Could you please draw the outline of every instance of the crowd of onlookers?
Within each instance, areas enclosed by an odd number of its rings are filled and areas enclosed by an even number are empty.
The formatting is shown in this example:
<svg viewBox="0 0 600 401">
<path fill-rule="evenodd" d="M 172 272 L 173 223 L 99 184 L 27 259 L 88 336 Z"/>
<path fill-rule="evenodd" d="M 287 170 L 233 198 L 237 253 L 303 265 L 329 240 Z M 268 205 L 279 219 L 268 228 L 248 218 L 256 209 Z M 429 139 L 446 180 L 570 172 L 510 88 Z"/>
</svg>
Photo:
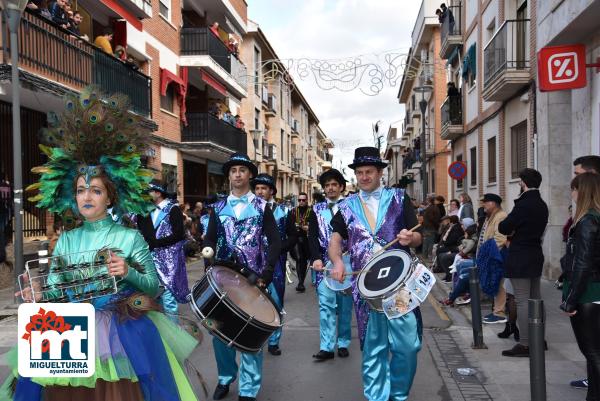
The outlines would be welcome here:
<svg viewBox="0 0 600 401">
<path fill-rule="evenodd" d="M 226 41 L 222 39 L 221 33 L 219 29 L 219 22 L 215 22 L 208 28 L 217 38 L 223 42 L 230 52 L 232 54 L 237 58 L 239 58 L 239 44 L 236 39 L 232 36 L 228 34 L 228 38 Z"/>
<path fill-rule="evenodd" d="M 81 12 L 73 9 L 73 5 L 67 0 L 29 0 L 26 7 L 30 12 L 39 16 L 45 19 L 52 24 L 66 31 L 72 36 L 89 42 L 90 38 L 86 34 L 82 34 L 80 27 L 84 19 Z M 131 67 L 137 69 L 139 66 L 135 59 L 128 54 L 126 46 L 120 45 L 113 46 L 113 42 L 114 36 L 112 28 L 106 26 L 101 33 L 95 37 L 93 44 L 105 52 L 117 58 L 127 64 Z"/>
<path fill-rule="evenodd" d="M 209 105 L 208 112 L 212 115 L 221 120 L 245 132 L 245 123 L 241 118 L 239 114 L 233 115 L 226 105 L 221 102 L 217 101 L 212 101 Z"/>
</svg>

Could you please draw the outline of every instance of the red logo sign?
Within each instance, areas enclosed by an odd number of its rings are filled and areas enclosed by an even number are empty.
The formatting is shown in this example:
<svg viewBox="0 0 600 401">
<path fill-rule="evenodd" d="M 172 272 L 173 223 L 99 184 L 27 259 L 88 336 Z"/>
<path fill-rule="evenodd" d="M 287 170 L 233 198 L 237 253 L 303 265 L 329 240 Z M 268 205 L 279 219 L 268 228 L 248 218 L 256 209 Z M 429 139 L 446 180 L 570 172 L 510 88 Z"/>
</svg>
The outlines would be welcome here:
<svg viewBox="0 0 600 401">
<path fill-rule="evenodd" d="M 587 83 L 585 56 L 585 45 L 569 45 L 567 46 L 555 46 L 542 48 L 538 53 L 538 66 L 539 86 L 541 92 L 550 91 L 576 89 L 585 87 Z"/>
<path fill-rule="evenodd" d="M 467 174 L 467 166 L 465 162 L 461 161 L 456 161 L 452 163 L 451 163 L 449 167 L 448 168 L 448 173 L 451 178 L 455 180 L 461 180 L 465 178 Z"/>
</svg>

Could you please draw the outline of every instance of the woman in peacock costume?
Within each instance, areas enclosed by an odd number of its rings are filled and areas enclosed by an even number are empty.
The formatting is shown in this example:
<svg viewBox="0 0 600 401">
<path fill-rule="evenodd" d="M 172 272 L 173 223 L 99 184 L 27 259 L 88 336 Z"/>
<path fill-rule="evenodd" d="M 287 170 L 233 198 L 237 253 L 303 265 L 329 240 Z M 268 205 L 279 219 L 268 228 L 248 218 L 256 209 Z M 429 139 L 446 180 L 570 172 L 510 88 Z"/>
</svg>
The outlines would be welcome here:
<svg viewBox="0 0 600 401">
<path fill-rule="evenodd" d="M 45 400 L 126 401 L 189 401 L 198 400 L 189 378 L 193 370 L 187 359 L 198 343 L 197 339 L 165 316 L 155 299 L 159 291 L 159 279 L 147 244 L 138 231 L 115 223 L 107 213 L 108 207 L 117 215 L 128 213 L 145 214 L 154 207 L 145 192 L 153 174 L 141 166 L 140 155 L 150 136 L 136 116 L 128 113 L 128 99 L 119 95 L 105 98 L 94 88 L 86 88 L 79 97 L 68 97 L 65 101 L 65 110 L 60 117 L 55 114 L 49 114 L 49 127 L 43 134 L 42 150 L 48 157 L 48 163 L 33 170 L 41 175 L 41 180 L 27 189 L 40 191 L 32 200 L 37 202 L 37 206 L 59 214 L 75 213 L 83 219 L 83 226 L 61 234 L 53 255 L 69 255 L 79 252 L 95 250 L 109 254 L 108 274 L 116 278 L 118 292 L 90 299 L 96 310 L 96 359 L 95 374 L 88 378 L 26 378 L 18 376 L 16 347 L 8 356 L 13 373 L 0 389 L 0 399 L 31 401 Z M 50 290 L 36 297 L 36 301 L 77 301 L 77 294 L 70 293 L 68 300 L 53 297 L 65 297 L 61 290 L 54 291 L 52 285 L 58 281 L 60 267 L 53 264 L 49 278 Z M 82 262 L 93 263 L 99 257 L 97 252 L 87 252 L 89 259 Z"/>
</svg>

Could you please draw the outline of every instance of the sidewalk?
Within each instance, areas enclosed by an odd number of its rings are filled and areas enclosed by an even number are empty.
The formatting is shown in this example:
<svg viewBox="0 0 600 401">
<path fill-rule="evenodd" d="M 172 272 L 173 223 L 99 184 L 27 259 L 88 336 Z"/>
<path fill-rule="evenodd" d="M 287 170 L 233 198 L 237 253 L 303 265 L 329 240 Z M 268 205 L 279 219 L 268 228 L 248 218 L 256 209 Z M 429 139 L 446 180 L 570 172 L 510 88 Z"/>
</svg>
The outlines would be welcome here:
<svg viewBox="0 0 600 401">
<path fill-rule="evenodd" d="M 555 289 L 552 282 L 542 279 L 541 289 L 546 311 L 546 338 L 549 349 L 545 354 L 546 360 L 546 378 L 547 400 L 565 401 L 585 399 L 586 392 L 569 386 L 569 381 L 586 377 L 585 359 L 578 349 L 568 317 L 560 311 L 561 292 Z M 488 348 L 483 350 L 470 350 L 469 355 L 476 357 L 478 373 L 497 386 L 506 401 L 524 401 L 530 399 L 530 383 L 529 358 L 511 358 L 501 356 L 501 351 L 512 348 L 515 343 L 514 338 L 500 339 L 496 334 L 504 329 L 504 324 L 484 325 L 484 341 Z M 463 346 L 470 349 L 473 340 L 470 305 L 456 307 L 443 307 L 453 321 L 453 328 L 463 340 Z M 447 295 L 450 290 L 449 284 L 441 282 L 441 275 L 436 284 L 441 293 Z M 491 311 L 491 304 L 483 304 L 482 309 L 482 317 Z"/>
</svg>

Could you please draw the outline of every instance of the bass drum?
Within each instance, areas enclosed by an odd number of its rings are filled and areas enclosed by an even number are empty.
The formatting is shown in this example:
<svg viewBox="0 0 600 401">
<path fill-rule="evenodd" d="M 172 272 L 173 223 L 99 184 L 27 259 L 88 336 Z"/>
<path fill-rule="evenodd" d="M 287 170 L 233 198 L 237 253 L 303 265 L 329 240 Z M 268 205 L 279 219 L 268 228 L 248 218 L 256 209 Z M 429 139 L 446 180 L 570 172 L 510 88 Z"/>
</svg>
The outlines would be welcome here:
<svg viewBox="0 0 600 401">
<path fill-rule="evenodd" d="M 372 309 L 383 312 L 382 299 L 400 290 L 411 276 L 412 272 L 419 261 L 412 258 L 410 254 L 402 250 L 388 250 L 376 256 L 367 263 L 358 276 L 358 290 L 362 298 L 366 300 Z"/>
<path fill-rule="evenodd" d="M 258 353 L 269 338 L 271 334 L 281 327 L 282 317 L 282 312 L 278 310 L 275 303 L 269 295 L 250 283 L 244 275 L 228 267 L 220 265 L 214 265 L 209 269 L 204 277 L 195 284 L 189 296 L 191 308 L 202 324 L 209 332 L 219 338 L 229 346 L 233 347 L 243 352 Z"/>
</svg>

